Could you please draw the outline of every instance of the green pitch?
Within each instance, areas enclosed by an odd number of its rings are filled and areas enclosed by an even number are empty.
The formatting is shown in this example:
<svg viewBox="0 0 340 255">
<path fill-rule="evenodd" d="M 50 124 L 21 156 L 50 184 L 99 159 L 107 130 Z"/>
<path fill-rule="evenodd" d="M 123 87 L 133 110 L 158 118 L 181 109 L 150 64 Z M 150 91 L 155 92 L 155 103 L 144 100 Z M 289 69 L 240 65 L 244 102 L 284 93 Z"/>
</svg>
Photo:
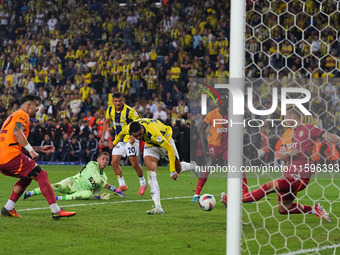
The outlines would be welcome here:
<svg viewBox="0 0 340 255">
<path fill-rule="evenodd" d="M 212 178 L 207 181 L 202 193 L 214 194 L 217 201 L 217 207 L 211 212 L 202 211 L 198 205 L 190 202 L 196 186 L 197 180 L 188 173 L 181 175 L 178 182 L 173 181 L 169 176 L 168 168 L 158 167 L 158 180 L 160 187 L 164 215 L 147 215 L 146 211 L 152 208 L 152 203 L 149 188 L 143 197 L 136 196 L 139 188 L 138 179 L 132 167 L 123 167 L 124 176 L 129 188 L 124 199 L 114 195 L 110 200 L 57 201 L 59 205 L 66 210 L 78 212 L 75 217 L 55 221 L 51 218 L 51 214 L 46 201 L 43 196 L 37 196 L 24 200 L 17 201 L 16 209 L 22 218 L 0 217 L 1 239 L 0 254 L 121 254 L 225 254 L 226 238 L 226 210 L 219 201 L 219 194 L 226 189 L 227 180 L 223 178 Z M 245 204 L 243 208 L 243 254 L 269 254 L 280 253 L 289 252 L 283 248 L 285 240 L 291 250 L 311 249 L 332 244 L 340 243 L 339 219 L 340 211 L 340 180 L 335 181 L 323 189 L 330 181 L 320 179 L 319 184 L 313 182 L 308 189 L 308 196 L 304 196 L 299 202 L 312 205 L 314 199 L 337 201 L 332 203 L 333 223 L 321 222 L 312 215 L 293 215 L 289 216 L 279 215 L 276 210 L 277 202 L 276 194 L 255 204 Z M 44 166 L 48 173 L 51 182 L 56 182 L 73 175 L 80 170 L 81 166 Z M 12 187 L 16 179 L 0 175 L 0 207 L 5 204 L 10 194 Z M 118 186 L 111 165 L 105 170 L 111 184 Z M 269 179 L 249 179 L 249 183 L 252 189 L 256 188 L 258 183 L 263 183 Z M 333 254 L 335 248 L 325 250 L 324 254 Z M 37 183 L 33 181 L 28 190 L 38 187 Z M 321 201 L 328 211 L 329 203 Z M 296 234 L 298 239 L 294 234 L 294 225 L 298 225 Z M 339 252 L 339 247 L 335 252 Z"/>
</svg>

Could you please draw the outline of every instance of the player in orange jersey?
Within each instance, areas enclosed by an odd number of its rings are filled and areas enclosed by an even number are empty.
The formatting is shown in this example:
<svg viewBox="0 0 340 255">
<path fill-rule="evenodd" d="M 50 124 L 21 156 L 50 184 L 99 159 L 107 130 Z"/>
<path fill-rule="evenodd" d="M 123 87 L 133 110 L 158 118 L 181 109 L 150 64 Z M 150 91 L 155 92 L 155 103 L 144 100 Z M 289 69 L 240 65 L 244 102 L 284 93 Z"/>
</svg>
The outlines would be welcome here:
<svg viewBox="0 0 340 255">
<path fill-rule="evenodd" d="M 224 93 L 220 93 L 222 105 L 209 112 L 204 119 L 202 124 L 199 130 L 200 138 L 202 146 L 202 153 L 206 153 L 206 164 L 207 168 L 216 164 L 218 158 L 222 157 L 226 165 L 228 160 L 228 124 L 215 124 L 214 120 L 219 119 L 217 120 L 223 119 L 228 120 L 228 95 Z M 210 173 L 207 171 L 202 171 L 202 177 L 198 181 L 195 194 L 191 201 L 193 202 L 197 202 L 199 198 L 201 191 L 205 184 Z M 248 193 L 247 181 L 245 173 L 243 173 L 243 194 Z M 205 130 L 209 127 L 209 134 L 207 139 L 206 137 Z"/>
<path fill-rule="evenodd" d="M 18 178 L 20 180 L 14 185 L 11 196 L 5 206 L 2 208 L 1 213 L 3 216 L 16 217 L 22 217 L 15 212 L 14 205 L 29 185 L 33 179 L 37 181 L 42 192 L 50 206 L 52 213 L 52 218 L 56 220 L 62 217 L 67 217 L 74 216 L 76 212 L 68 212 L 63 210 L 57 205 L 55 195 L 48 178 L 47 174 L 34 160 L 38 159 L 39 154 L 36 152 L 52 153 L 55 148 L 51 145 L 33 147 L 28 143 L 27 138 L 29 134 L 30 118 L 35 116 L 41 101 L 39 96 L 29 94 L 22 97 L 20 101 L 21 105 L 20 109 L 16 111 L 7 118 L 2 127 L 0 133 L 0 170 L 2 174 Z M 28 152 L 31 158 L 22 153 L 22 148 L 25 148 Z"/>
</svg>

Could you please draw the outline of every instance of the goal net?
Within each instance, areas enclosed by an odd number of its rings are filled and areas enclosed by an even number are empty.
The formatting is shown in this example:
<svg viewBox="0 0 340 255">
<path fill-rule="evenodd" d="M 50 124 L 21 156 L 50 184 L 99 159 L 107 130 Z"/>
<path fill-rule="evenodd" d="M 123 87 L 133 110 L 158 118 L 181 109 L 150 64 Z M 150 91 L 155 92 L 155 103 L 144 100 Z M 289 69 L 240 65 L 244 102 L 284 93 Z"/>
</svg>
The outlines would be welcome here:
<svg viewBox="0 0 340 255">
<path fill-rule="evenodd" d="M 283 177 L 286 161 L 280 160 L 279 153 L 283 140 L 283 135 L 289 127 L 289 123 L 285 121 L 281 106 L 283 91 L 288 91 L 285 98 L 303 100 L 308 95 L 290 89 L 303 89 L 310 92 L 311 98 L 301 105 L 312 115 L 306 115 L 300 110 L 303 124 L 312 124 L 320 129 L 340 136 L 340 34 L 340 1 L 311 1 L 307 0 L 277 1 L 247 1 L 246 21 L 245 96 L 245 123 L 239 127 L 244 129 L 243 144 L 243 169 L 247 174 L 249 191 L 258 190 L 263 184 Z M 302 144 L 309 140 L 313 141 L 313 150 L 299 152 L 306 160 L 310 170 L 313 174 L 306 188 L 294 195 L 295 203 L 310 206 L 320 203 L 329 214 L 332 221 L 328 222 L 309 213 L 293 213 L 287 208 L 288 213 L 279 213 L 278 193 L 272 193 L 253 203 L 242 203 L 242 254 L 340 254 L 340 178 L 339 159 L 340 151 L 339 144 L 326 139 L 316 139 L 309 133 L 306 138 L 295 145 L 297 149 L 304 148 Z M 222 90 L 211 91 L 215 84 L 229 84 L 228 79 L 219 78 L 217 72 L 214 78 L 190 79 L 191 95 L 191 109 L 202 110 L 192 112 L 192 121 L 199 126 L 205 114 L 218 105 L 218 95 Z M 197 150 L 201 145 L 194 142 L 192 149 L 196 155 L 191 155 L 203 166 L 203 156 L 208 152 Z M 274 111 L 267 115 L 256 114 L 256 110 L 270 109 L 276 103 L 278 103 Z M 226 176 L 225 172 L 216 171 L 209 176 Z M 197 128 L 192 129 L 197 138 Z M 221 133 L 228 126 L 222 125 Z M 249 101 L 255 110 L 249 109 Z M 228 54 L 224 60 L 228 62 Z"/>
</svg>

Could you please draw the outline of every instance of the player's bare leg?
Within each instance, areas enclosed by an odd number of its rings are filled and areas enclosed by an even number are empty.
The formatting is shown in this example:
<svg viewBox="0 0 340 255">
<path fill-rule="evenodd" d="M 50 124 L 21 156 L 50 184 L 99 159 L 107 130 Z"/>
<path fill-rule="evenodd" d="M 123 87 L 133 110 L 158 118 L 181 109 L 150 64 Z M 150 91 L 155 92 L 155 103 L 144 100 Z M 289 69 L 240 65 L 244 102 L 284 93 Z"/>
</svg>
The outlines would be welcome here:
<svg viewBox="0 0 340 255">
<path fill-rule="evenodd" d="M 31 172 L 29 173 L 28 178 L 23 178 L 18 181 L 14 186 L 11 196 L 9 200 L 5 206 L 1 211 L 2 214 L 6 216 L 17 217 L 21 216 L 17 215 L 14 209 L 14 204 L 20 197 L 33 179 L 38 182 L 40 189 L 42 193 L 45 197 L 50 207 L 52 214 L 52 218 L 56 220 L 60 219 L 62 217 L 70 217 L 75 215 L 75 212 L 68 212 L 63 210 L 57 205 L 56 200 L 53 189 L 49 181 L 48 176 L 45 170 L 41 169 L 39 165 L 35 164 L 35 165 Z M 9 212 L 14 211 L 14 214 Z M 7 212 L 7 215 L 4 213 Z"/>
<path fill-rule="evenodd" d="M 23 193 L 25 190 L 30 184 L 32 180 L 31 178 L 21 178 L 14 186 L 10 197 L 5 206 L 2 208 L 1 213 L 3 216 L 18 217 L 22 217 L 21 215 L 17 214 L 14 208 L 14 206 L 17 201 Z"/>
<path fill-rule="evenodd" d="M 53 184 L 51 184 L 52 187 L 55 192 L 65 193 L 66 194 L 71 193 L 71 191 L 66 180 L 63 180 L 63 181 Z M 39 195 L 43 194 L 42 193 L 40 189 L 41 188 L 37 188 L 31 191 L 25 191 L 21 196 L 23 200 L 24 200 L 32 196 Z"/>
<path fill-rule="evenodd" d="M 144 177 L 142 168 L 139 164 L 138 161 L 138 157 L 136 156 L 129 156 L 129 160 L 132 166 L 135 170 L 139 178 L 140 184 L 140 188 L 137 194 L 138 195 L 143 195 L 145 193 L 146 187 L 147 186 L 146 181 Z"/>
<path fill-rule="evenodd" d="M 329 222 L 331 222 L 331 220 L 328 214 L 325 210 L 320 203 L 316 204 L 312 207 L 312 206 L 305 205 L 297 203 L 294 203 L 293 200 L 286 200 L 288 201 L 283 201 L 279 202 L 278 210 L 280 214 L 309 214 L 316 215 L 318 219 L 319 218 L 322 218 Z"/>
<path fill-rule="evenodd" d="M 157 169 L 158 161 L 159 161 L 156 157 L 150 156 L 146 156 L 145 155 L 144 160 L 147 170 L 148 181 L 150 189 L 151 196 L 155 206 L 152 210 L 147 211 L 147 214 L 163 214 L 164 212 L 161 205 L 160 200 L 160 189 L 158 184 L 156 171 Z"/>
<path fill-rule="evenodd" d="M 202 171 L 202 176 L 198 180 L 194 197 L 192 198 L 191 202 L 198 202 L 201 192 L 207 180 L 209 175 L 209 171 Z M 209 156 L 208 155 L 206 165 L 209 166 L 211 166 L 215 163 L 215 159 Z M 207 168 L 208 170 L 210 169 L 208 168 Z"/>
<path fill-rule="evenodd" d="M 117 178 L 119 185 L 118 189 L 119 188 L 122 191 L 126 191 L 128 188 L 125 182 L 123 175 L 122 170 L 119 164 L 120 161 L 122 156 L 120 155 L 112 155 L 112 157 L 111 164 Z"/>
<path fill-rule="evenodd" d="M 258 189 L 247 193 L 243 195 L 242 202 L 245 203 L 253 202 L 257 201 L 261 199 L 268 194 L 276 192 L 280 192 L 279 190 L 279 186 L 277 180 L 272 181 L 268 182 L 267 183 L 263 185 Z M 227 197 L 225 193 L 221 193 L 221 200 L 220 200 L 226 207 L 227 205 Z"/>
</svg>

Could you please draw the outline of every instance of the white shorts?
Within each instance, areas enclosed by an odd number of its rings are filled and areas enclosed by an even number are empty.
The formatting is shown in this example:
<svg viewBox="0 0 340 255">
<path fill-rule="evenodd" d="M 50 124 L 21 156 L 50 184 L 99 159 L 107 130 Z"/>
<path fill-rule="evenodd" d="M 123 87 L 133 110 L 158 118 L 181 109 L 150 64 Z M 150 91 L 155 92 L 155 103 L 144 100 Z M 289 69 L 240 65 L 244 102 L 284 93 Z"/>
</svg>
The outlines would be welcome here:
<svg viewBox="0 0 340 255">
<path fill-rule="evenodd" d="M 112 155 L 119 155 L 123 157 L 130 156 L 139 156 L 139 142 L 137 139 L 131 146 L 130 142 L 120 142 L 114 147 L 112 151 Z"/>
<path fill-rule="evenodd" d="M 158 160 L 161 158 L 165 158 L 163 159 L 169 160 L 168 157 L 168 152 L 164 148 L 156 146 L 150 147 L 149 146 L 145 144 L 144 149 L 143 157 L 147 156 L 151 156 L 157 158 Z M 175 160 L 180 158 L 174 141 L 172 138 L 168 141 L 174 150 L 175 156 Z"/>
</svg>

